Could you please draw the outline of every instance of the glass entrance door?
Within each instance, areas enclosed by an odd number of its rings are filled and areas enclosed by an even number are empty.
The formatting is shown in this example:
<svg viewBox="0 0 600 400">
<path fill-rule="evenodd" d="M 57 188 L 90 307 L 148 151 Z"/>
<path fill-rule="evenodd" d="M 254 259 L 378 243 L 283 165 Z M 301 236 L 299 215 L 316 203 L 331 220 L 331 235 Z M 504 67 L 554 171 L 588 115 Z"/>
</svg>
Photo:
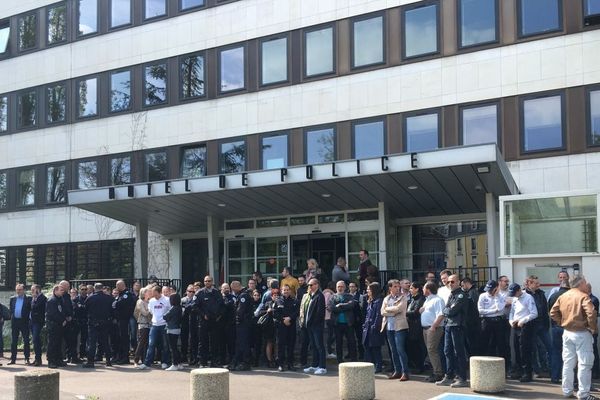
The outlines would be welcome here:
<svg viewBox="0 0 600 400">
<path fill-rule="evenodd" d="M 323 274 L 321 284 L 324 285 L 330 280 L 333 267 L 336 263 L 338 257 L 345 257 L 346 250 L 345 247 L 345 237 L 344 233 L 335 233 L 331 234 L 301 235 L 291 237 L 292 249 L 292 261 L 291 265 L 295 276 L 301 275 L 305 271 L 307 259 L 312 258 L 316 259 Z"/>
</svg>

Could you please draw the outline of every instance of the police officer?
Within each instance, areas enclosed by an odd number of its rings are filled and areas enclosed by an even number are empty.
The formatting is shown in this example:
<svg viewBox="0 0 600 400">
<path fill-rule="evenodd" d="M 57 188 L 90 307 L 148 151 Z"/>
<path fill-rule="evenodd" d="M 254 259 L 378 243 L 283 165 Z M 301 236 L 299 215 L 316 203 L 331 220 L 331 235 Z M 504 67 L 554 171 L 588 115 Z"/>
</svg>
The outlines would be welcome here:
<svg viewBox="0 0 600 400">
<path fill-rule="evenodd" d="M 114 299 L 103 292 L 104 285 L 98 282 L 94 286 L 94 293 L 86 298 L 85 303 L 88 315 L 88 335 L 87 362 L 82 366 L 85 368 L 93 368 L 96 354 L 96 347 L 99 342 L 102 349 L 109 349 L 108 339 L 109 331 L 112 322 L 113 304 Z M 106 366 L 111 366 L 110 355 L 110 351 L 106 351 Z"/>
<path fill-rule="evenodd" d="M 63 289 L 62 307 L 66 317 L 67 322 L 62 332 L 63 339 L 66 346 L 66 353 L 67 361 L 76 363 L 78 361 L 77 352 L 77 337 L 76 326 L 73 320 L 73 305 L 70 293 L 70 283 L 63 279 L 59 284 Z"/>
<path fill-rule="evenodd" d="M 470 301 L 467 296 L 460 287 L 460 281 L 458 275 L 451 275 L 447 280 L 447 284 L 451 292 L 445 307 L 443 311 L 445 328 L 444 347 L 444 353 L 446 357 L 447 367 L 445 377 L 440 381 L 436 382 L 437 386 L 464 387 L 468 387 L 466 376 L 467 361 L 465 345 L 465 334 L 466 318 Z"/>
<path fill-rule="evenodd" d="M 296 336 L 296 323 L 299 313 L 299 301 L 293 296 L 289 285 L 285 284 L 281 287 L 283 296 L 280 296 L 274 304 L 273 318 L 274 318 L 277 336 L 278 352 L 278 369 L 281 373 L 287 367 L 289 370 L 294 371 L 294 351 Z"/>
<path fill-rule="evenodd" d="M 65 310 L 63 306 L 63 301 L 64 291 L 63 287 L 59 285 L 55 285 L 52 291 L 52 295 L 47 301 L 45 315 L 47 328 L 48 340 L 47 350 L 48 368 L 55 369 L 61 366 L 66 366 L 63 360 L 62 345 L 63 335 L 63 331 L 67 323 Z"/>
<path fill-rule="evenodd" d="M 128 290 L 124 281 L 120 280 L 116 282 L 116 287 L 118 294 L 112 304 L 114 316 L 117 322 L 118 335 L 117 335 L 117 342 L 113 345 L 116 355 L 116 363 L 120 365 L 132 364 L 129 360 L 129 348 L 130 344 L 129 327 L 129 321 L 133 314 L 137 300 L 135 295 Z"/>
<path fill-rule="evenodd" d="M 80 361 L 79 359 L 86 357 L 87 331 L 87 310 L 84 303 L 87 296 L 87 285 L 80 285 L 79 294 L 72 300 L 73 308 L 73 320 L 76 327 L 76 334 L 78 334 L 80 339 L 79 344 L 78 353 L 79 357 L 76 361 Z"/>
<path fill-rule="evenodd" d="M 212 366 L 217 366 L 219 345 L 218 328 L 218 323 L 222 316 L 223 300 L 220 291 L 213 286 L 215 280 L 210 276 L 204 277 L 204 287 L 198 290 L 192 301 L 197 309 L 199 321 L 199 336 L 200 340 L 199 353 L 200 366 L 208 366 L 209 355 Z"/>
<path fill-rule="evenodd" d="M 250 362 L 250 350 L 251 346 L 250 339 L 251 324 L 253 316 L 252 297 L 247 291 L 242 290 L 241 282 L 237 281 L 233 281 L 230 286 L 231 290 L 236 298 L 235 321 L 235 355 L 229 368 L 231 370 L 246 371 L 251 369 Z"/>
<path fill-rule="evenodd" d="M 236 295 L 231 293 L 230 285 L 224 282 L 221 286 L 221 292 L 224 304 L 223 315 L 219 323 L 221 332 L 220 337 L 222 338 L 219 352 L 222 365 L 227 365 L 232 361 L 235 354 L 235 319 L 237 300 Z"/>
</svg>

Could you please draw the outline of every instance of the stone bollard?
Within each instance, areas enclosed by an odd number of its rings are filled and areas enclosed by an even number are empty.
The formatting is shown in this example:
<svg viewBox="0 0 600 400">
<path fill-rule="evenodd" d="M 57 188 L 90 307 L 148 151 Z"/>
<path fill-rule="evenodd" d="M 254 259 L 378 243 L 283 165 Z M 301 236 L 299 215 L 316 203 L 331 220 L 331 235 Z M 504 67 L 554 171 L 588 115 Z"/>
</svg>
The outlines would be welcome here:
<svg viewBox="0 0 600 400">
<path fill-rule="evenodd" d="M 496 357 L 472 356 L 474 357 L 470 357 L 470 386 L 473 391 L 485 393 L 497 393 L 505 390 L 505 358 Z"/>
<path fill-rule="evenodd" d="M 365 362 L 347 362 L 339 364 L 339 395 L 341 400 L 373 400 L 375 397 L 374 364 Z"/>
<path fill-rule="evenodd" d="M 221 368 L 206 368 L 204 369 L 195 369 L 191 371 L 190 380 L 190 400 L 229 400 L 229 370 Z"/>
<path fill-rule="evenodd" d="M 34 371 L 29 371 L 16 373 L 14 377 L 14 400 L 20 400 L 42 399 L 47 400 L 59 400 L 59 371 L 43 370 L 36 370 Z"/>
</svg>

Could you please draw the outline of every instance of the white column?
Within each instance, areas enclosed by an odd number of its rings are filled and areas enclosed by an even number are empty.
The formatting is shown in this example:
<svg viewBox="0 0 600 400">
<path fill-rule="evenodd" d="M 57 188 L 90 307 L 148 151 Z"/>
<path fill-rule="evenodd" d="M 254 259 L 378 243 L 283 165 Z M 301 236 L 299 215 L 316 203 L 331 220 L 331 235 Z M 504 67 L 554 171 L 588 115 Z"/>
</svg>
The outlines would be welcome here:
<svg viewBox="0 0 600 400">
<path fill-rule="evenodd" d="M 136 226 L 135 235 L 134 258 L 134 273 L 136 277 L 147 278 L 148 276 L 148 225 L 143 223 L 137 223 Z"/>
<path fill-rule="evenodd" d="M 378 266 L 379 270 L 387 270 L 387 245 L 387 218 L 385 210 L 385 206 L 383 202 L 378 202 L 378 209 L 379 229 L 378 234 L 379 250 L 379 255 Z"/>
<path fill-rule="evenodd" d="M 498 217 L 496 211 L 496 199 L 492 193 L 485 193 L 486 214 L 487 234 L 488 262 L 488 266 L 498 266 L 499 231 Z"/>
<path fill-rule="evenodd" d="M 215 284 L 217 283 L 219 277 L 215 275 L 219 270 L 219 237 L 218 239 L 219 228 L 218 219 L 212 216 L 208 216 L 207 219 L 208 252 L 208 274 L 213 277 Z"/>
<path fill-rule="evenodd" d="M 169 264 L 171 267 L 171 279 L 182 279 L 182 240 L 179 238 L 168 239 L 169 251 Z M 182 284 L 187 284 L 185 283 L 182 282 Z"/>
</svg>

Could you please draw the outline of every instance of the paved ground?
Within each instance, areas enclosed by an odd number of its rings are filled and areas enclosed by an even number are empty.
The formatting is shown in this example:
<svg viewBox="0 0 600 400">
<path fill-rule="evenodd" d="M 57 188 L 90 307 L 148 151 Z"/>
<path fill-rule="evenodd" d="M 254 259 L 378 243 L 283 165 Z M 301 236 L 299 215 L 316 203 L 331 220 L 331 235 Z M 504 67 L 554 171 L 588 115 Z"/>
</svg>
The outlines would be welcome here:
<svg viewBox="0 0 600 400">
<path fill-rule="evenodd" d="M 60 369 L 61 400 L 78 399 L 110 400 L 115 399 L 124 400 L 157 397 L 175 399 L 189 399 L 189 369 L 176 372 L 168 372 L 157 369 L 146 371 L 140 371 L 131 366 L 119 366 L 108 368 L 101 366 L 94 370 L 87 370 L 75 365 Z M 260 400 L 271 397 L 286 400 L 330 400 L 338 399 L 338 383 L 337 372 L 333 366 L 325 377 L 289 372 L 280 373 L 267 369 L 260 369 L 250 372 L 235 372 L 230 375 L 230 399 L 246 399 Z M 390 381 L 382 375 L 376 377 L 376 395 L 379 400 L 393 399 L 426 400 L 447 392 L 471 394 L 470 389 L 451 389 L 447 387 L 438 387 L 433 384 L 423 382 L 424 376 L 413 375 L 413 379 L 407 382 Z M 541 379 L 529 384 L 520 384 L 516 381 L 509 381 L 507 390 L 501 397 L 519 399 L 562 399 L 560 387 L 552 384 L 546 379 Z M 21 359 L 16 365 L 6 366 L 6 360 L 2 360 L 5 365 L 0 368 L 0 400 L 13 399 L 14 383 L 13 373 L 36 369 L 24 365 Z"/>
</svg>

